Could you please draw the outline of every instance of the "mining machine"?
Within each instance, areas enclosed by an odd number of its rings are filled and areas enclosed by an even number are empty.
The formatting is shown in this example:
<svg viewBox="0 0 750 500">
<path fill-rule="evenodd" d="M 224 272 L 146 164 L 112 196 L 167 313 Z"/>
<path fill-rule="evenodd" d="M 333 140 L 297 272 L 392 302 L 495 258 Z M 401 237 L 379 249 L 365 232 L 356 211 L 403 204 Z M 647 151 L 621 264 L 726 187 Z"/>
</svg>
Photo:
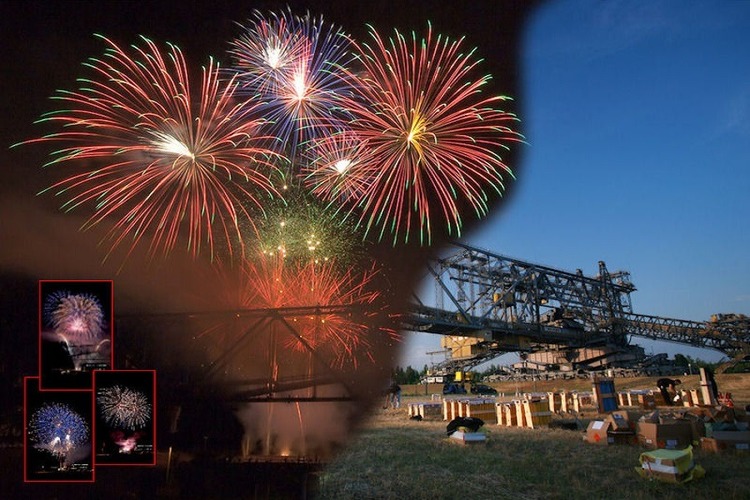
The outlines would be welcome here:
<svg viewBox="0 0 750 500">
<path fill-rule="evenodd" d="M 741 314 L 717 314 L 704 322 L 633 313 L 630 294 L 636 290 L 627 271 L 610 272 L 603 261 L 599 262 L 597 275 L 587 276 L 580 269 L 571 272 L 528 262 L 453 242 L 449 255 L 429 261 L 427 268 L 435 283 L 435 305 L 426 305 L 416 297 L 409 313 L 403 317 L 404 330 L 442 334 L 441 344 L 450 356 L 433 367 L 433 371 L 448 373 L 467 370 L 507 352 L 519 352 L 524 364 L 536 369 L 589 370 L 642 367 L 655 360 L 646 356 L 643 348 L 630 343 L 634 336 L 718 350 L 732 359 L 717 372 L 750 355 L 750 318 Z"/>
</svg>

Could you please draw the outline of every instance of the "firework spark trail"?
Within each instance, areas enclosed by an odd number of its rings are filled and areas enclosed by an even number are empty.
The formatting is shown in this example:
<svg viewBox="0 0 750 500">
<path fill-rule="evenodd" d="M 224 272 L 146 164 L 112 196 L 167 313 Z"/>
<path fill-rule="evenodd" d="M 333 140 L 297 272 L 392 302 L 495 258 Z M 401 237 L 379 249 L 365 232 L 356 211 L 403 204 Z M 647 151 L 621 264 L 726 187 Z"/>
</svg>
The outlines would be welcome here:
<svg viewBox="0 0 750 500">
<path fill-rule="evenodd" d="M 195 257 L 205 243 L 212 257 L 216 241 L 226 241 L 230 254 L 234 245 L 243 245 L 238 220 L 243 218 L 253 222 L 247 207 L 254 207 L 262 212 L 262 198 L 277 194 L 269 179 L 279 155 L 265 146 L 273 139 L 260 134 L 261 119 L 256 117 L 260 102 L 235 100 L 236 80 L 222 81 L 219 77 L 219 65 L 211 59 L 203 74 L 197 101 L 192 94 L 187 65 L 180 49 L 171 44 L 165 56 L 151 40 L 142 37 L 145 47 L 132 46 L 132 56 L 108 39 L 101 37 L 109 46 L 101 59 L 92 58 L 86 65 L 95 75 L 89 80 L 83 80 L 79 91 L 59 91 L 54 98 L 70 106 L 68 110 L 49 113 L 41 119 L 64 127 L 63 131 L 26 142 L 59 141 L 76 144 L 59 150 L 47 165 L 71 164 L 83 168 L 82 172 L 68 176 L 45 190 L 70 197 L 63 207 L 67 212 L 86 204 L 93 204 L 95 210 L 83 227 L 89 228 L 111 218 L 115 222 L 107 236 L 113 249 L 131 239 L 129 253 L 146 237 L 150 255 L 173 250 L 182 232 L 187 234 L 187 248 Z"/>
<path fill-rule="evenodd" d="M 75 294 L 64 291 L 60 291 L 48 295 L 45 299 L 44 309 L 46 321 L 59 333 L 64 335 L 67 340 L 78 342 L 85 340 L 97 339 L 105 331 L 105 322 L 104 313 L 97 297 L 91 294 Z"/>
<path fill-rule="evenodd" d="M 333 260 L 323 263 L 307 262 L 288 263 L 285 259 L 277 257 L 266 258 L 248 263 L 245 270 L 248 294 L 252 294 L 254 298 L 248 301 L 260 308 L 335 306 L 351 306 L 351 311 L 344 313 L 323 313 L 295 318 L 291 323 L 298 335 L 285 335 L 283 343 L 286 348 L 299 352 L 315 351 L 318 355 L 325 355 L 332 366 L 341 366 L 348 363 L 357 366 L 360 355 L 372 360 L 371 353 L 373 324 L 383 321 L 384 311 L 382 294 L 374 289 L 373 282 L 378 273 L 374 268 L 360 273 L 353 268 L 342 271 Z M 399 337 L 394 331 L 378 325 L 377 329 L 383 331 L 393 338 Z"/>
<path fill-rule="evenodd" d="M 247 25 L 239 24 L 242 32 L 231 44 L 229 52 L 234 61 L 234 70 L 242 84 L 241 91 L 250 94 L 257 93 L 263 96 L 277 95 L 280 91 L 290 67 L 300 60 L 305 49 L 305 41 L 301 34 L 289 25 L 290 15 L 278 15 L 272 12 L 268 17 L 259 11 L 255 11 L 253 20 L 249 21 Z"/>
<path fill-rule="evenodd" d="M 347 206 L 350 213 L 355 211 L 368 233 L 377 231 L 380 240 L 388 230 L 392 233 L 394 246 L 403 234 L 404 241 L 418 231 L 421 244 L 430 244 L 435 220 L 445 224 L 449 235 L 460 236 L 462 221 L 459 202 L 467 202 L 479 218 L 488 212 L 489 191 L 501 195 L 504 188 L 503 176 L 513 174 L 500 155 L 509 143 L 523 139 L 509 127 L 516 119 L 515 115 L 494 108 L 507 97 L 483 97 L 481 93 L 490 76 L 472 80 L 470 74 L 481 60 L 474 59 L 474 51 L 463 52 L 462 41 L 434 36 L 430 25 L 425 40 L 418 40 L 414 33 L 410 41 L 397 31 L 395 37 L 385 41 L 371 26 L 372 44 L 355 44 L 362 70 L 357 74 L 341 69 L 361 82 L 355 86 L 360 97 L 349 101 L 354 119 L 350 125 L 351 132 L 367 144 L 372 160 L 351 166 L 341 182 L 353 182 Z M 312 189 L 330 202 L 347 190 L 325 179 Z"/>
<path fill-rule="evenodd" d="M 151 405 L 146 395 L 139 391 L 120 385 L 101 388 L 97 391 L 96 401 L 102 415 L 108 425 L 133 430 L 145 427 L 151 421 Z"/>
<path fill-rule="evenodd" d="M 45 403 L 42 407 L 35 411 L 29 422 L 29 435 L 36 448 L 42 449 L 57 457 L 65 459 L 74 450 L 87 444 L 89 436 L 89 426 L 83 417 L 67 405 L 60 403 Z"/>
<path fill-rule="evenodd" d="M 348 200 L 356 200 L 367 195 L 367 186 L 372 180 L 367 174 L 367 170 L 360 167 L 375 160 L 371 154 L 368 142 L 362 139 L 349 130 L 342 130 L 324 137 L 313 140 L 308 143 L 304 156 L 305 162 L 302 167 L 301 172 L 304 178 L 304 186 L 314 195 L 329 200 L 332 208 L 336 211 Z"/>
<path fill-rule="evenodd" d="M 251 247 L 257 247 L 257 252 L 268 256 L 277 255 L 285 257 L 287 261 L 298 260 L 304 262 L 310 261 L 321 262 L 332 260 L 343 266 L 348 265 L 363 255 L 362 232 L 357 230 L 353 222 L 346 220 L 343 216 L 328 208 L 318 199 L 300 190 L 293 189 L 288 192 L 285 200 L 275 200 L 267 205 L 266 210 L 267 217 L 257 223 L 258 240 L 247 245 Z"/>
<path fill-rule="evenodd" d="M 366 272 L 361 278 L 350 269 L 343 273 L 337 271 L 333 265 L 326 264 L 321 266 L 307 265 L 295 272 L 299 281 L 294 299 L 296 305 L 303 306 L 328 305 L 344 305 L 348 304 L 360 306 L 371 303 L 379 296 L 378 292 L 367 290 L 367 285 L 373 277 Z M 301 339 L 294 337 L 288 338 L 285 346 L 302 352 L 307 349 L 302 341 L 314 348 L 325 347 L 337 355 L 339 363 L 346 356 L 356 363 L 355 353 L 359 349 L 366 351 L 369 347 L 369 342 L 365 334 L 369 328 L 354 319 L 354 315 L 334 314 L 325 314 L 301 318 L 299 331 Z"/>
<path fill-rule="evenodd" d="M 322 17 L 314 17 L 308 13 L 303 16 L 294 15 L 288 10 L 279 15 L 273 14 L 267 17 L 256 11 L 254 20 L 243 27 L 244 33 L 232 43 L 231 52 L 243 91 L 250 94 L 258 93 L 265 104 L 265 116 L 272 125 L 272 132 L 294 157 L 297 146 L 317 137 L 327 134 L 349 121 L 350 117 L 346 112 L 354 79 L 340 68 L 346 68 L 352 61 L 351 40 L 341 29 L 325 23 Z"/>
</svg>

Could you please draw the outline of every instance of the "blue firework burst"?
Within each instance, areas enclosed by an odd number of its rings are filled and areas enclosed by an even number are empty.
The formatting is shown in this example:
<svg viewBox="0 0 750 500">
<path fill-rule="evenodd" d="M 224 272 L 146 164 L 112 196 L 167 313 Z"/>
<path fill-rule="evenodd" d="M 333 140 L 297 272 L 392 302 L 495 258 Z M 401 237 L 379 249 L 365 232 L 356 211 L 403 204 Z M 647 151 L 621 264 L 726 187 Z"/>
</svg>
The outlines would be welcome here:
<svg viewBox="0 0 750 500">
<path fill-rule="evenodd" d="M 89 439 L 89 426 L 84 417 L 65 404 L 61 403 L 46 403 L 34 412 L 29 422 L 29 435 L 35 447 L 42 449 L 56 456 L 65 457 L 72 451 L 87 444 Z"/>
</svg>

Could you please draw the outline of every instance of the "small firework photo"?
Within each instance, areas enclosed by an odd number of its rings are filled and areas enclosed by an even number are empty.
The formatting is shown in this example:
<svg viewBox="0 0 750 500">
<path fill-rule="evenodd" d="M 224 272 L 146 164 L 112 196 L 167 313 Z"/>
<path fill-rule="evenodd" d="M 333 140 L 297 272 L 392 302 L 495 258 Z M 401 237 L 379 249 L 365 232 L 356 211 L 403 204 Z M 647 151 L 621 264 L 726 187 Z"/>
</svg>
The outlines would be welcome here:
<svg viewBox="0 0 750 500">
<path fill-rule="evenodd" d="M 29 482 L 94 482 L 92 427 L 93 421 L 93 410 L 92 391 L 40 391 L 38 377 L 25 377 L 24 382 L 24 481 Z"/>
<path fill-rule="evenodd" d="M 39 373 L 42 390 L 75 390 L 92 388 L 92 374 L 94 370 L 112 369 L 113 289 L 113 281 L 47 281 L 41 280 L 39 284 L 40 337 L 39 342 Z"/>
<path fill-rule="evenodd" d="M 154 370 L 115 370 L 113 371 L 96 371 L 94 375 L 94 390 L 96 427 L 95 438 L 95 465 L 156 465 L 156 448 L 155 444 L 156 424 L 156 375 Z"/>
</svg>

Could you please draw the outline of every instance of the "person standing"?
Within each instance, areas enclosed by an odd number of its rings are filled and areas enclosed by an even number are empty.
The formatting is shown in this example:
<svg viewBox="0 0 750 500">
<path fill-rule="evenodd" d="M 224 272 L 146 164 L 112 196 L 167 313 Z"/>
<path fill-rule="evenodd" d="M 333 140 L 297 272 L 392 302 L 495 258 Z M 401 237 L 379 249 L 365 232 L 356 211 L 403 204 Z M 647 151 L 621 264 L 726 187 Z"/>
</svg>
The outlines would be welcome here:
<svg viewBox="0 0 750 500">
<path fill-rule="evenodd" d="M 679 379 L 671 379 L 665 377 L 658 380 L 656 384 L 660 391 L 662 396 L 665 401 L 666 405 L 670 406 L 674 406 L 674 399 L 676 395 L 676 385 L 682 384 Z"/>
<path fill-rule="evenodd" d="M 396 409 L 400 408 L 401 396 L 401 389 L 399 385 L 394 381 L 391 385 L 389 389 L 391 408 Z"/>
</svg>

